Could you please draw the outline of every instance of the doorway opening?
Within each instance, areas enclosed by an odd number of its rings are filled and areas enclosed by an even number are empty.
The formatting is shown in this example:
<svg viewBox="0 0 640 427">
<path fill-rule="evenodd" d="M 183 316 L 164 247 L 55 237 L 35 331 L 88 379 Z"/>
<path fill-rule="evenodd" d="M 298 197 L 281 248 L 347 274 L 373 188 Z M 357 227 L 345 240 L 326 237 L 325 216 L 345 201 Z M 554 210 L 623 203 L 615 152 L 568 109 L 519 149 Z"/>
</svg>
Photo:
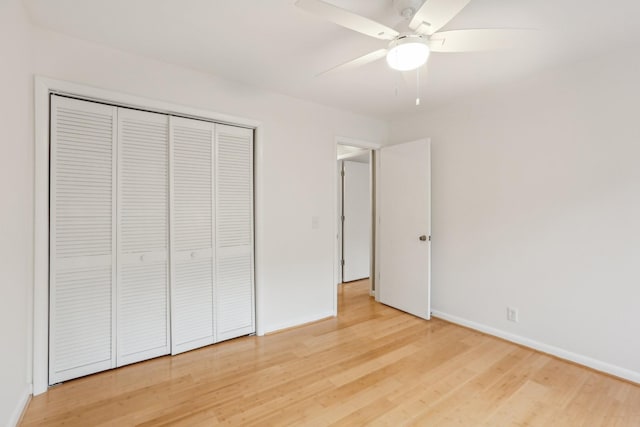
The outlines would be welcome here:
<svg viewBox="0 0 640 427">
<path fill-rule="evenodd" d="M 374 150 L 367 144 L 340 143 L 340 140 L 337 144 L 337 163 L 336 169 L 337 183 L 336 224 L 337 228 L 336 257 L 336 283 L 338 287 L 343 283 L 369 279 L 370 287 L 370 295 L 374 295 L 375 285 L 374 275 L 375 267 L 375 239 L 374 214 L 375 186 L 374 179 L 375 165 L 374 161 L 375 155 Z"/>
</svg>

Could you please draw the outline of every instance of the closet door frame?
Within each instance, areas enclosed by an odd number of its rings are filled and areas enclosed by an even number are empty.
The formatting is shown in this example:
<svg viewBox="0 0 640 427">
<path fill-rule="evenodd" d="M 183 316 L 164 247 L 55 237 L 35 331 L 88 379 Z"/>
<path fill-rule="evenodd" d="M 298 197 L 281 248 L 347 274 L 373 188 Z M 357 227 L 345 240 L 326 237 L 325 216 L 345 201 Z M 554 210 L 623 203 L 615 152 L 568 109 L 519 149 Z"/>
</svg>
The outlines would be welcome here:
<svg viewBox="0 0 640 427">
<path fill-rule="evenodd" d="M 35 108 L 35 172 L 34 269 L 33 305 L 28 316 L 32 319 L 33 335 L 27 339 L 31 347 L 29 353 L 32 358 L 28 362 L 33 368 L 29 379 L 32 384 L 31 392 L 36 396 L 48 390 L 49 358 L 49 209 L 50 165 L 50 95 L 56 94 L 89 101 L 209 121 L 254 129 L 254 234 L 254 302 L 256 334 L 263 335 L 265 331 L 262 320 L 261 299 L 261 269 L 262 250 L 259 239 L 262 234 L 261 222 L 255 220 L 261 211 L 262 201 L 262 188 L 260 182 L 263 153 L 261 122 L 255 120 L 128 94 L 39 76 L 35 76 L 34 86 Z"/>
</svg>

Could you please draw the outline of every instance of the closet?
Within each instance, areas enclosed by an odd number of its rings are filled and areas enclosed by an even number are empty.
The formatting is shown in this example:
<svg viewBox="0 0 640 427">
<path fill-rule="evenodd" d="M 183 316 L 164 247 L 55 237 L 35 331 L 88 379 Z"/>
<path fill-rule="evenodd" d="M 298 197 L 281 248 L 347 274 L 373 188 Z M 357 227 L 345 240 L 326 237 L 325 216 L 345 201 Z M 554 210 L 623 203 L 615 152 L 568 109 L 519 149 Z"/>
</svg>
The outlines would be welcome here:
<svg viewBox="0 0 640 427">
<path fill-rule="evenodd" d="M 50 160 L 50 289 L 49 384 L 167 354 L 174 354 L 254 332 L 253 239 L 253 130 L 239 127 L 51 95 Z"/>
</svg>

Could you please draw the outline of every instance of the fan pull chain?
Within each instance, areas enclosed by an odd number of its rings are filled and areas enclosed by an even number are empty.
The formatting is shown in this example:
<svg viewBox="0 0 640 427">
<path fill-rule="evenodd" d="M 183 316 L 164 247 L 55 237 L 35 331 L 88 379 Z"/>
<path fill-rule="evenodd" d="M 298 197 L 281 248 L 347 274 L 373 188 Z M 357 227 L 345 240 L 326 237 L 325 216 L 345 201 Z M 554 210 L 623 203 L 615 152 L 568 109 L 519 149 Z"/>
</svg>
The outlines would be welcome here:
<svg viewBox="0 0 640 427">
<path fill-rule="evenodd" d="M 416 106 L 418 106 L 420 105 L 419 88 L 419 73 L 420 67 L 416 68 Z"/>
</svg>

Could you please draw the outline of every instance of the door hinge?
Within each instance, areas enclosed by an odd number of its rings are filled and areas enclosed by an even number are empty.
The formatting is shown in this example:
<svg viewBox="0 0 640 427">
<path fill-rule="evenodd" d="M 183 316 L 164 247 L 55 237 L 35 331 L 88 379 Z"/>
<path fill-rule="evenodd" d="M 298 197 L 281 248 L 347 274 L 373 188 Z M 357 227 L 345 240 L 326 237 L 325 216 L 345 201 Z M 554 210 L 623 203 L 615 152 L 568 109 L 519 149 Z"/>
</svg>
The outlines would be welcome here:
<svg viewBox="0 0 640 427">
<path fill-rule="evenodd" d="M 340 173 L 343 178 L 345 175 L 345 174 L 344 170 L 341 170 Z"/>
<path fill-rule="evenodd" d="M 341 261 L 341 266 L 344 266 L 345 265 L 345 261 L 343 258 Z"/>
<path fill-rule="evenodd" d="M 344 222 L 345 221 L 345 217 L 343 214 L 341 217 L 341 221 Z"/>
</svg>

